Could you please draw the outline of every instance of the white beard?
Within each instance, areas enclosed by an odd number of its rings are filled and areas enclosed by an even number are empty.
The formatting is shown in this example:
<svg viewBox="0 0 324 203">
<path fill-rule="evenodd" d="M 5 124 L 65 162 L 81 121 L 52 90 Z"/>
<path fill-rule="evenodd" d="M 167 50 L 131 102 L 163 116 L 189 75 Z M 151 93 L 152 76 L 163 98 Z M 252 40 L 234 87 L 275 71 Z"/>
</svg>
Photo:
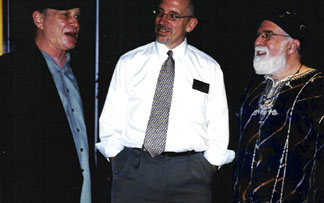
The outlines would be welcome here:
<svg viewBox="0 0 324 203">
<path fill-rule="evenodd" d="M 256 47 L 255 48 L 255 54 L 253 62 L 254 70 L 255 68 L 255 73 L 261 75 L 272 75 L 278 72 L 285 67 L 286 63 L 286 56 L 284 52 L 283 51 L 283 46 L 280 51 L 280 53 L 276 56 L 272 56 L 274 57 L 269 56 L 269 51 L 267 47 L 262 47 L 258 46 Z M 259 56 L 257 55 L 257 51 L 267 52 L 265 56 Z"/>
</svg>

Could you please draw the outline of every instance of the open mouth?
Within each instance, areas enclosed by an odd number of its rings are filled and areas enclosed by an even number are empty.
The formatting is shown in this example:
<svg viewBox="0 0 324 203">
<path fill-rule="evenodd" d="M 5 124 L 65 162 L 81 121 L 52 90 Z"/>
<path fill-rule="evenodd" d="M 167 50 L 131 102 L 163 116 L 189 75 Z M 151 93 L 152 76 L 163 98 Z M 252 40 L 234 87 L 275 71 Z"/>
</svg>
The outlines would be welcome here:
<svg viewBox="0 0 324 203">
<path fill-rule="evenodd" d="M 261 57 L 266 56 L 269 52 L 268 48 L 263 46 L 256 46 L 255 49 L 255 56 L 257 57 Z"/>
<path fill-rule="evenodd" d="M 76 32 L 68 32 L 64 33 L 64 34 L 74 38 L 76 39 L 78 37 L 78 33 Z"/>
<path fill-rule="evenodd" d="M 256 51 L 255 54 L 257 56 L 265 56 L 267 53 L 268 52 L 262 51 Z"/>
<path fill-rule="evenodd" d="M 157 25 L 156 29 L 158 33 L 159 33 L 163 34 L 171 31 L 171 29 L 165 26 L 161 25 Z"/>
<path fill-rule="evenodd" d="M 157 29 L 159 30 L 157 31 L 161 32 L 165 33 L 170 31 L 169 30 L 164 28 Z"/>
</svg>

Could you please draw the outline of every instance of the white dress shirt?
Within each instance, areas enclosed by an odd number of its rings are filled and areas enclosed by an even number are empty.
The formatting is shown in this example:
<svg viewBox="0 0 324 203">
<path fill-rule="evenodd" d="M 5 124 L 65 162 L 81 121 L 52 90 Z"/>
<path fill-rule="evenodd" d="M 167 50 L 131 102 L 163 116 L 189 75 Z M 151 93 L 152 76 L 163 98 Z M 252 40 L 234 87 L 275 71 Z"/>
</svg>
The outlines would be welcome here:
<svg viewBox="0 0 324 203">
<path fill-rule="evenodd" d="M 198 151 L 204 151 L 204 156 L 211 164 L 220 166 L 230 162 L 234 159 L 234 152 L 227 149 L 229 138 L 228 110 L 225 89 L 223 79 L 223 75 L 219 65 L 214 59 L 192 46 L 187 44 L 186 38 L 180 45 L 173 49 L 173 57 L 175 61 L 175 76 L 172 102 L 170 111 L 169 122 L 165 151 L 171 152 Z M 99 151 L 107 158 L 116 156 L 124 147 L 137 148 L 142 148 L 148 122 L 152 106 L 153 98 L 158 76 L 163 63 L 168 57 L 167 53 L 169 49 L 164 45 L 157 42 L 153 42 L 130 51 L 122 56 L 116 66 L 110 85 L 108 93 L 100 119 L 99 133 L 101 142 L 96 145 Z M 194 79 L 210 85 L 208 94 L 193 88 L 193 83 Z"/>
</svg>

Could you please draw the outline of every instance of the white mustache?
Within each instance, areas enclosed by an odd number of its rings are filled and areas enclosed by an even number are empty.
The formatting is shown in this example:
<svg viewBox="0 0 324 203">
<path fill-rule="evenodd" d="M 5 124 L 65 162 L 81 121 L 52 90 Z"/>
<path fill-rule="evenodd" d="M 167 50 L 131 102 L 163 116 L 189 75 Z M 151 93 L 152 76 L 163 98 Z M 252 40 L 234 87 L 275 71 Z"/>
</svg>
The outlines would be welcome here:
<svg viewBox="0 0 324 203">
<path fill-rule="evenodd" d="M 257 56 L 261 54 L 262 53 L 266 55 L 268 55 L 269 51 L 269 49 L 267 47 L 263 46 L 256 46 L 255 49 L 255 54 L 253 55 Z"/>
</svg>

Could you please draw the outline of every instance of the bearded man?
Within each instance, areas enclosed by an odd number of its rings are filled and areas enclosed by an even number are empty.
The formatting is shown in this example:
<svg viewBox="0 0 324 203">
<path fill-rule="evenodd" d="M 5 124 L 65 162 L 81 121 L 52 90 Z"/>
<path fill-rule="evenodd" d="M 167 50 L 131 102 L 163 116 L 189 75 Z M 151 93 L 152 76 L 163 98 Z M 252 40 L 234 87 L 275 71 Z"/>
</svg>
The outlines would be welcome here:
<svg viewBox="0 0 324 203">
<path fill-rule="evenodd" d="M 301 49 L 307 29 L 306 25 L 295 12 L 286 10 L 264 18 L 258 31 L 258 36 L 255 42 L 255 54 L 253 63 L 256 74 L 261 76 L 255 79 L 247 89 L 239 114 L 239 143 L 234 175 L 234 202 L 318 202 L 323 198 L 324 180 L 322 175 L 324 171 L 323 156 L 323 149 L 324 85 L 323 74 L 317 70 L 306 66 L 301 61 Z"/>
</svg>

